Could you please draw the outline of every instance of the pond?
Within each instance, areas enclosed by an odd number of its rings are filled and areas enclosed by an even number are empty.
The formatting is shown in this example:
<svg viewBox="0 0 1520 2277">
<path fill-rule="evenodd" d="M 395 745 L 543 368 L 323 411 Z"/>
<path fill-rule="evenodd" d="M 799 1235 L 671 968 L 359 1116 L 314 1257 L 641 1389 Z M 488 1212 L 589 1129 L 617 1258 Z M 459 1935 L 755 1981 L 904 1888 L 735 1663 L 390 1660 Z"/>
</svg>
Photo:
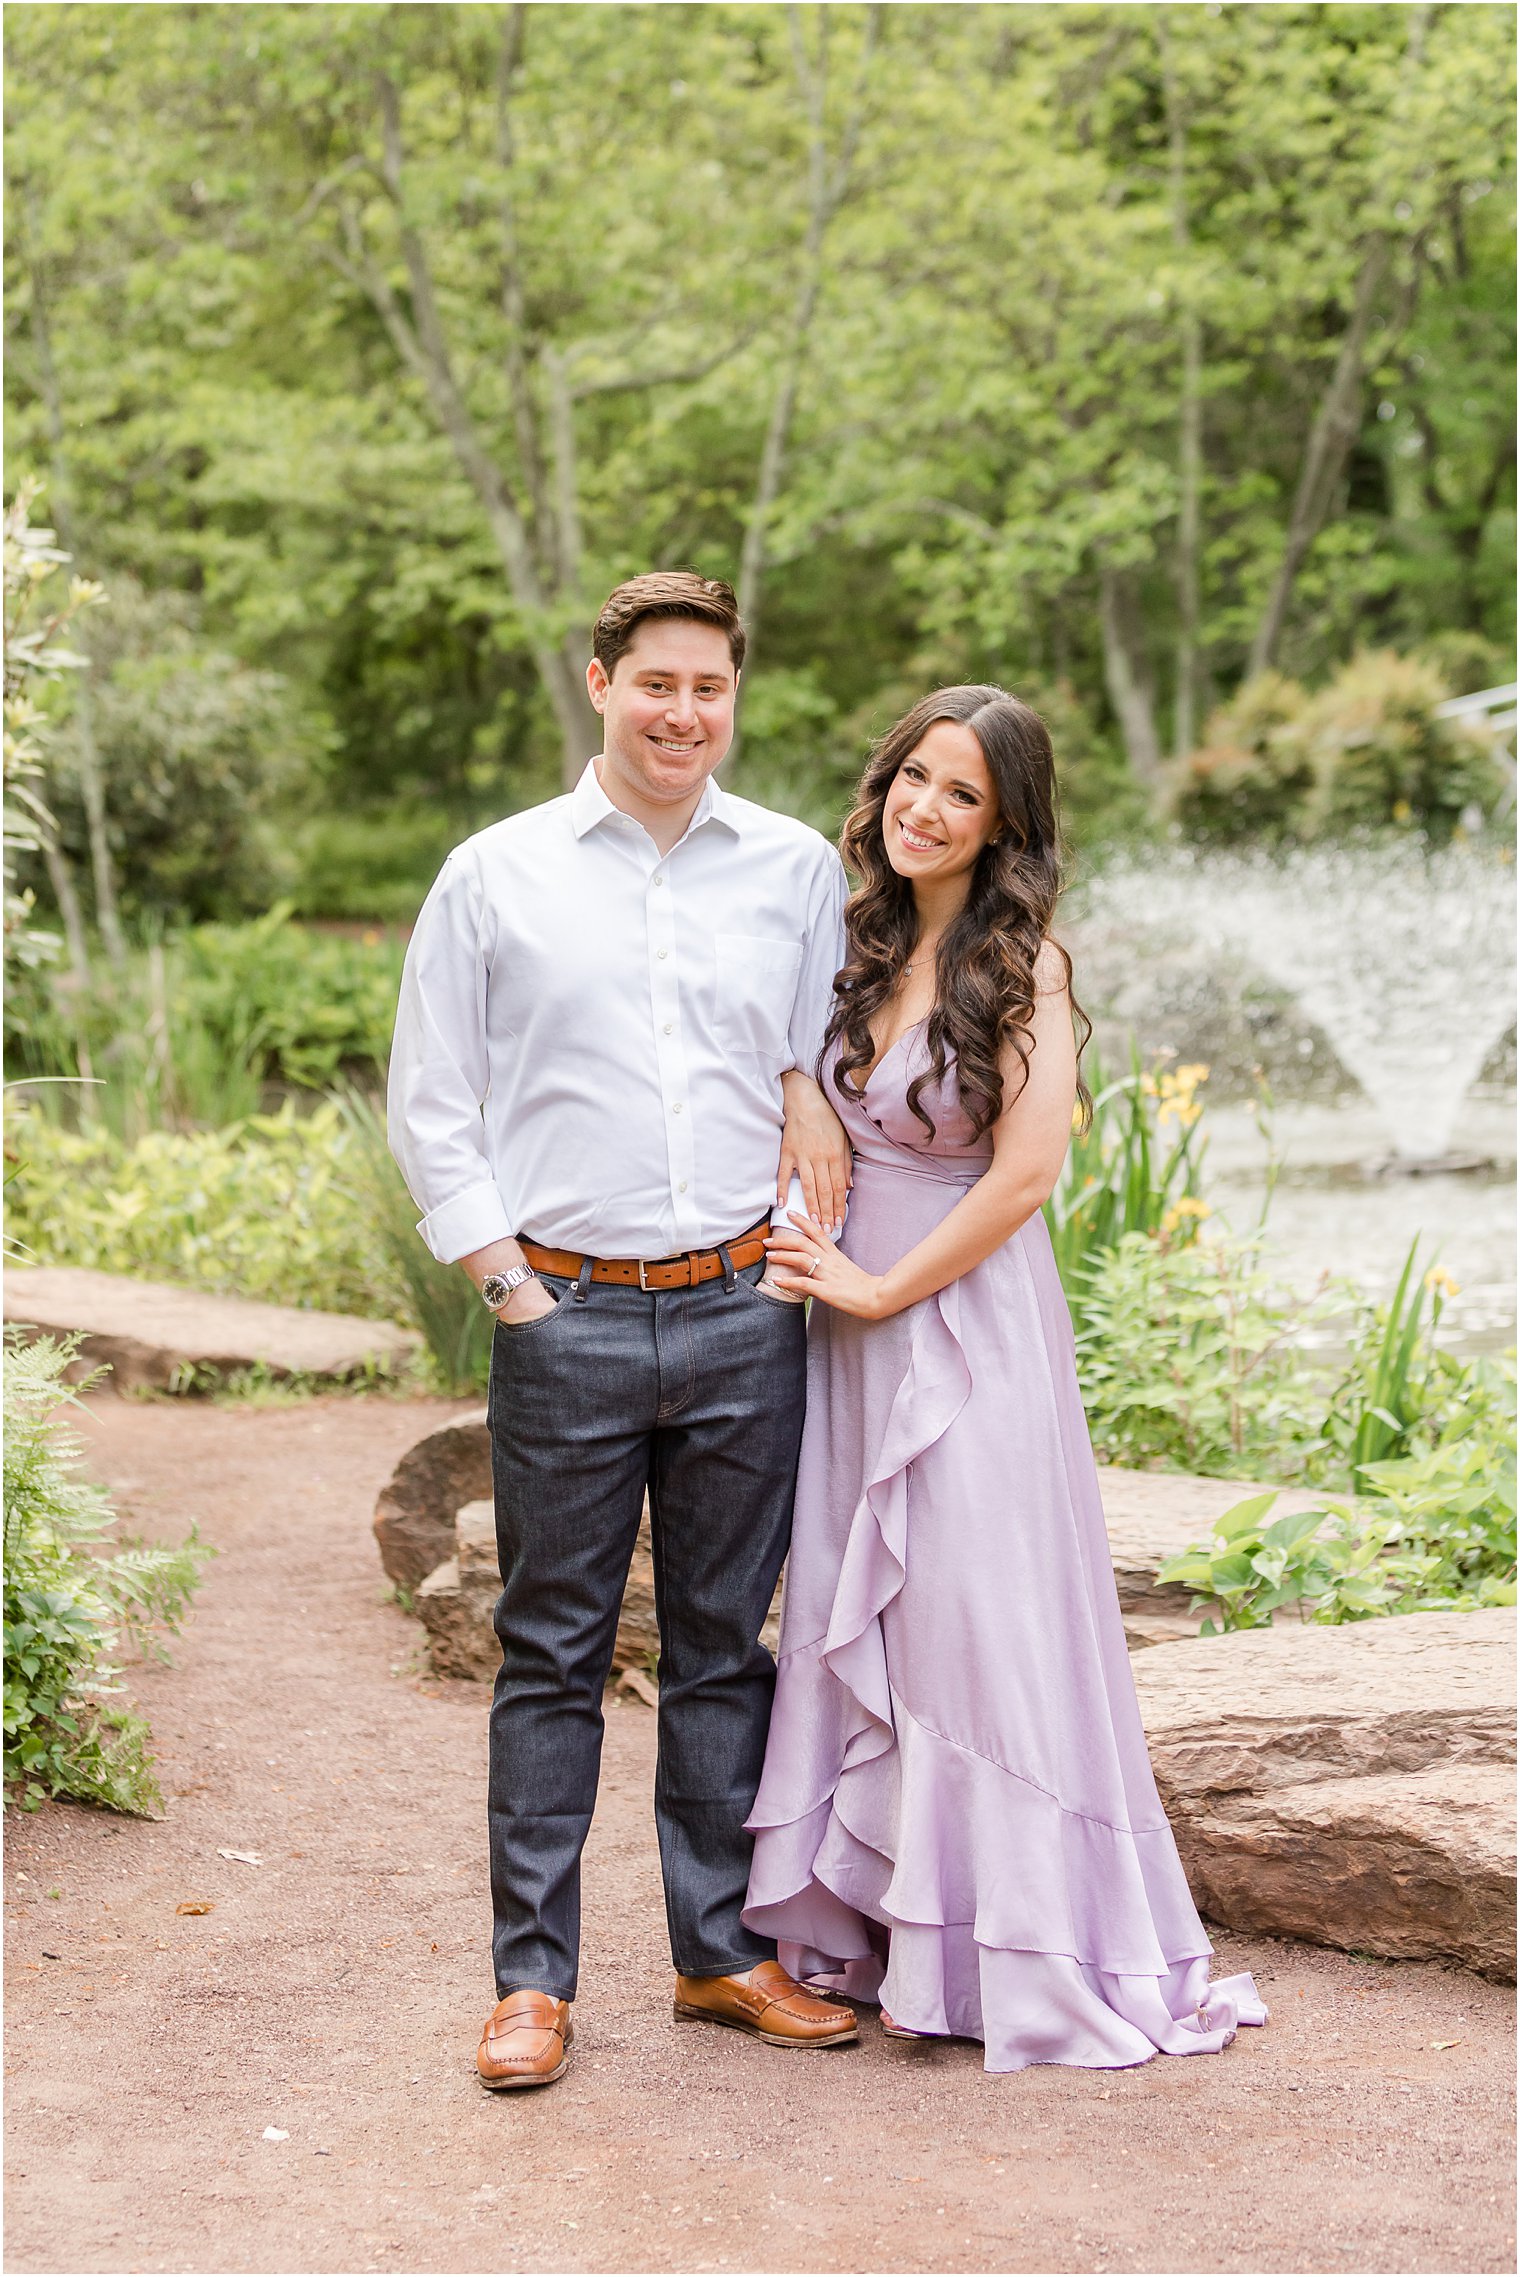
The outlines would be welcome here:
<svg viewBox="0 0 1520 2277">
<path fill-rule="evenodd" d="M 1278 1164 L 1266 1230 L 1285 1283 L 1307 1293 L 1327 1271 L 1381 1297 L 1392 1292 L 1411 1240 L 1421 1235 L 1424 1264 L 1439 1262 L 1460 1285 L 1443 1321 L 1443 1343 L 1462 1351 L 1504 1349 L 1515 1332 L 1515 875 L 1506 848 L 1460 844 L 1434 855 L 1408 843 L 1242 856 L 1171 849 L 1109 865 L 1077 887 L 1064 928 L 1101 1064 L 1112 1073 L 1124 1064 L 1129 1046 L 1209 1065 L 1205 1193 L 1237 1230 L 1256 1225 L 1267 1193 L 1269 1154 Z"/>
<path fill-rule="evenodd" d="M 1383 1299 L 1392 1294 L 1411 1241 L 1420 1236 L 1423 1266 L 1438 1262 L 1460 1285 L 1443 1314 L 1441 1342 L 1455 1352 L 1504 1351 L 1514 1342 L 1516 1318 L 1516 1211 L 1513 1161 L 1515 1098 L 1510 1090 L 1486 1089 L 1468 1098 L 1462 1136 L 1499 1166 L 1483 1172 L 1368 1177 L 1364 1167 L 1379 1138 L 1376 1115 L 1354 1096 L 1334 1105 L 1299 1104 L 1278 1110 L 1272 1121 L 1272 1146 L 1280 1164 L 1266 1219 L 1271 1254 L 1287 1287 L 1307 1293 L 1325 1270 Z M 1205 1190 L 1211 1205 L 1238 1231 L 1256 1226 L 1266 1197 L 1267 1148 L 1250 1109 L 1238 1102 L 1217 1107 L 1207 1118 L 1210 1139 L 1205 1161 Z"/>
</svg>

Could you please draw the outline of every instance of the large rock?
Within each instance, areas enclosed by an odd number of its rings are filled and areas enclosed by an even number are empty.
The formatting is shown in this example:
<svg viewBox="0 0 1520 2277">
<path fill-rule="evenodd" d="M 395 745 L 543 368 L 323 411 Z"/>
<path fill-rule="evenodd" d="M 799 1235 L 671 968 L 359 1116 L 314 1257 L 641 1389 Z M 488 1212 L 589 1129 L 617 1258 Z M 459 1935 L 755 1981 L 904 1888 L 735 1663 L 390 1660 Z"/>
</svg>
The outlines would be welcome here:
<svg viewBox="0 0 1520 2277">
<path fill-rule="evenodd" d="M 1146 1646 L 1196 1634 L 1200 1617 L 1188 1614 L 1188 1591 L 1177 1586 L 1159 1587 L 1155 1578 L 1164 1559 L 1207 1537 L 1215 1519 L 1236 1502 L 1266 1490 L 1248 1483 L 1102 1468 L 1099 1479 L 1126 1632 L 1133 1647 Z M 374 1524 L 384 1570 L 409 1590 L 454 1555 L 455 1516 L 462 1504 L 491 1493 L 490 1448 L 483 1410 L 434 1431 L 407 1452 L 379 1498 Z M 639 1592 L 638 1619 L 645 1620 L 653 1650 L 653 1603 L 646 1519 L 629 1587 Z M 1295 1489 L 1280 1496 L 1278 1513 L 1314 1506 L 1315 1497 Z"/>
<path fill-rule="evenodd" d="M 492 1502 L 481 1500 L 465 1504 L 457 1514 L 453 1552 L 420 1584 L 413 1602 L 429 1634 L 429 1657 L 439 1675 L 494 1678 L 500 1655 L 491 1622 L 500 1586 Z M 613 1667 L 616 1672 L 653 1670 L 659 1650 L 649 1513 L 646 1505 L 632 1558 L 614 1646 Z M 774 1651 L 779 1638 L 779 1589 L 761 1637 Z"/>
<path fill-rule="evenodd" d="M 418 1337 L 394 1324 L 284 1307 L 78 1268 L 16 1267 L 5 1273 L 4 1321 L 37 1334 L 82 1336 L 76 1375 L 103 1364 L 111 1369 L 116 1388 L 188 1389 L 260 1366 L 278 1378 L 297 1375 L 342 1379 L 403 1364 L 418 1349 Z"/>
<path fill-rule="evenodd" d="M 1451 1761 L 1408 1773 L 1320 1781 L 1235 1796 L 1219 1812 L 1206 1812 L 1177 1827 L 1195 1898 L 1205 1913 L 1238 1929 L 1287 1934 L 1388 1957 L 1453 1960 L 1510 1982 L 1515 1978 L 1516 1857 L 1514 1773 L 1507 1765 Z"/>
<path fill-rule="evenodd" d="M 484 1410 L 436 1429 L 406 1451 L 378 1498 L 373 1524 L 385 1573 L 405 1589 L 416 1589 L 426 1577 L 455 1553 L 455 1517 L 464 1504 L 491 1496 L 491 1456 Z"/>
<path fill-rule="evenodd" d="M 1293 1626 L 1162 1646 L 1138 1656 L 1134 1671 L 1157 1779 L 1200 1910 L 1231 1927 L 1309 1937 L 1319 1942 L 1397 1957 L 1442 1957 L 1509 1978 L 1515 1972 L 1515 1614 L 1494 1610 L 1385 1618 L 1337 1627 Z"/>
</svg>

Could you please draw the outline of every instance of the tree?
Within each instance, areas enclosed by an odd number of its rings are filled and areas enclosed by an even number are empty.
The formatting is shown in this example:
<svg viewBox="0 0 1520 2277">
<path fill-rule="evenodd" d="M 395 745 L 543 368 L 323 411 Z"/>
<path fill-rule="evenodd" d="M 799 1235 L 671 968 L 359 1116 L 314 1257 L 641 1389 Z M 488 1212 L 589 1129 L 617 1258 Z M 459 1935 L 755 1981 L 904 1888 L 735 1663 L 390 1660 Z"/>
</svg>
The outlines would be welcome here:
<svg viewBox="0 0 1520 2277">
<path fill-rule="evenodd" d="M 30 517 L 39 486 L 25 482 L 5 511 L 4 532 L 4 938 L 6 958 L 30 967 L 46 962 L 56 953 L 57 938 L 31 925 L 33 893 L 16 889 L 16 857 L 41 850 L 45 855 L 67 929 L 71 958 L 78 976 L 88 977 L 83 927 L 67 870 L 58 860 L 54 817 L 38 788 L 47 774 L 49 722 L 43 699 L 50 686 L 84 661 L 62 641 L 71 620 L 103 598 L 100 586 L 74 576 L 61 592 L 58 581 L 70 558 L 54 542 L 54 531 L 33 524 Z"/>
<path fill-rule="evenodd" d="M 752 500 L 746 517 L 737 584 L 738 605 L 748 633 L 751 673 L 758 640 L 770 522 L 781 487 L 801 382 L 824 287 L 831 228 L 850 190 L 864 119 L 882 13 L 880 6 L 868 5 L 836 136 L 830 133 L 830 104 L 835 22 L 840 11 L 828 5 L 813 8 L 811 28 L 802 7 L 791 5 L 787 12 L 797 90 L 807 123 L 805 228 L 799 253 L 795 297 L 777 345 L 774 380 Z M 737 736 L 729 764 L 736 767 L 740 750 Z"/>
<path fill-rule="evenodd" d="M 859 8 L 461 7 L 28 7 L 9 26 L 8 446 L 15 473 L 64 471 L 77 555 L 207 652 L 285 680 L 292 838 L 320 827 L 323 877 L 370 832 L 400 904 L 447 838 L 554 788 L 588 753 L 580 689 L 590 611 L 609 585 L 643 567 L 684 563 L 740 581 L 760 635 L 745 683 L 745 787 L 829 821 L 872 730 L 935 679 L 1005 678 L 1048 706 L 1105 818 L 1135 817 L 1198 719 L 1237 687 L 1266 628 L 1284 670 L 1314 684 L 1356 651 L 1461 639 L 1496 680 L 1512 667 L 1512 21 L 1491 5 L 1432 7 L 1419 44 L 1409 8 L 1021 6 Z M 103 757 L 103 844 L 122 860 L 131 830 Z M 337 897 L 353 910 L 375 865 L 356 860 Z M 68 793 L 69 846 L 88 839 L 82 798 Z"/>
</svg>

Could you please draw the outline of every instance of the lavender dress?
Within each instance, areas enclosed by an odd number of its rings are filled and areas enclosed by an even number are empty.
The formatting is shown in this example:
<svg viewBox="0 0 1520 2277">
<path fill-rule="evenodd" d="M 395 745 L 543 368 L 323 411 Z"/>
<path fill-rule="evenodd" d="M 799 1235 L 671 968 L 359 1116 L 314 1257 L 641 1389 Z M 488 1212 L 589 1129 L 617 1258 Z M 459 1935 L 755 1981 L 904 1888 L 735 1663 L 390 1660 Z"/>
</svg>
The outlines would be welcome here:
<svg viewBox="0 0 1520 2277">
<path fill-rule="evenodd" d="M 983 2040 L 989 2072 L 1048 2062 L 1104 2067 L 1216 2050 L 1266 2013 L 1248 1976 L 1208 1984 L 1209 1952 L 1150 1769 L 1123 1633 L 1094 1465 L 1075 1373 L 1072 1329 L 1043 1220 L 1037 1213 L 1001 1250 L 944 1291 L 883 1323 L 865 1324 L 818 1304 L 811 1314 L 807 1416 L 783 1616 L 777 1692 L 762 1782 L 749 1825 L 756 1838 L 745 1920 L 778 1940 L 793 1972 L 883 2004 L 907 2028 Z M 906 1085 L 927 1059 L 921 1024 L 881 1059 L 860 1102 L 840 1107 L 855 1151 L 855 1180 L 842 1248 L 867 1271 L 884 1271 L 936 1226 L 990 1163 L 990 1139 L 973 1143 L 949 1075 L 923 1099 L 938 1128 L 932 1142 L 906 1106 Z"/>
</svg>

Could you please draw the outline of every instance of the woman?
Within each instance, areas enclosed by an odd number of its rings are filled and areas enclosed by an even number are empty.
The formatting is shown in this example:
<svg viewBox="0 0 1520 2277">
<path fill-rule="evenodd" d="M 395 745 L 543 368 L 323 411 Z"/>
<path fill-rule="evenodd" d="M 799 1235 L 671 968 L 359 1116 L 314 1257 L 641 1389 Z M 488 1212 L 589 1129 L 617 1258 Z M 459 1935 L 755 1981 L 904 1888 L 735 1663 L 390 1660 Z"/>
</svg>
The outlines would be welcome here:
<svg viewBox="0 0 1520 2277">
<path fill-rule="evenodd" d="M 813 1299 L 807 1412 L 769 1752 L 750 1827 L 757 1836 L 745 1919 L 779 1941 L 792 1971 L 882 2004 L 889 2032 L 981 2038 L 989 2071 L 1053 2062 L 1105 2067 L 1223 2047 L 1240 2021 L 1266 2021 L 1249 1977 L 1208 1986 L 1208 1943 L 1191 1900 L 1146 1756 L 1075 1369 L 1072 1331 L 1043 1219 L 1081 1099 L 1069 958 L 1050 936 L 1060 882 L 1051 743 L 1034 711 L 996 687 L 971 685 L 930 695 L 888 733 L 866 769 L 841 845 L 861 884 L 848 909 L 848 950 L 820 1069 L 856 1149 L 853 1196 L 840 1242 L 805 1218 L 770 1240 L 770 1278 Z"/>
</svg>

